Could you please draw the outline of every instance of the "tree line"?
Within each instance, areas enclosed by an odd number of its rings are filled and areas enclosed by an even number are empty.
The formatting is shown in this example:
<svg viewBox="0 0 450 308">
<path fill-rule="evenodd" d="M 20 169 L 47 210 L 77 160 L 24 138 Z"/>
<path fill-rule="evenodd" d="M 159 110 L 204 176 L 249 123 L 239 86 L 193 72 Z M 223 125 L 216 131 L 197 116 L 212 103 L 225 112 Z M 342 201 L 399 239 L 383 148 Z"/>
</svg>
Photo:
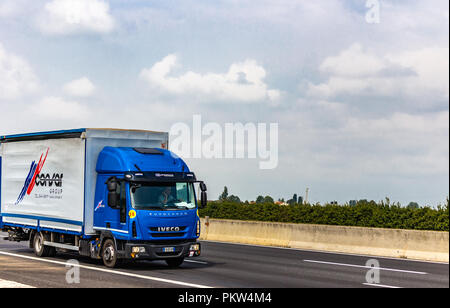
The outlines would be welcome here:
<svg viewBox="0 0 450 308">
<path fill-rule="evenodd" d="M 225 201 L 241 203 L 241 199 L 237 196 L 233 195 L 229 195 L 227 186 L 225 186 L 223 191 L 221 195 L 219 195 L 218 200 L 222 202 L 226 202 Z M 243 203 L 254 203 L 258 204 L 269 203 L 275 203 L 275 200 L 270 196 L 264 196 L 260 195 L 254 200 L 256 201 L 246 201 Z M 292 198 L 286 201 L 285 200 L 284 198 L 278 199 L 279 204 L 280 203 L 285 203 L 290 205 L 297 204 L 302 204 L 303 202 L 303 197 L 301 196 L 297 197 L 297 194 L 294 194 Z"/>
<path fill-rule="evenodd" d="M 296 202 L 292 202 L 285 206 L 275 204 L 274 199 L 269 196 L 264 197 L 260 196 L 253 202 L 246 201 L 242 203 L 238 196 L 228 195 L 228 189 L 224 189 L 218 201 L 210 201 L 205 208 L 199 210 L 199 215 L 203 217 L 207 216 L 211 218 L 276 222 L 352 226 L 420 230 L 449 231 L 449 199 L 447 198 L 446 203 L 433 208 L 428 206 L 420 207 L 415 201 L 405 207 L 398 203 L 393 203 L 387 198 L 379 202 L 369 201 L 365 199 L 357 201 L 353 204 L 340 205 L 335 202 L 329 203 L 323 205 L 319 203 L 313 204 Z"/>
</svg>

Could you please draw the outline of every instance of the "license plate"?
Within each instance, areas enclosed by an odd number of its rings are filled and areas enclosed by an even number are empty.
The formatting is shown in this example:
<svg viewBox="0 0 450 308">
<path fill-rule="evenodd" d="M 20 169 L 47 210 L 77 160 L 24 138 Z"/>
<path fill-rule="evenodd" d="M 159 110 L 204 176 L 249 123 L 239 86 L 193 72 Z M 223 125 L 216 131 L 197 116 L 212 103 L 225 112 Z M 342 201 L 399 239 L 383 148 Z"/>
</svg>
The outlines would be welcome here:
<svg viewBox="0 0 450 308">
<path fill-rule="evenodd" d="M 175 252 L 175 247 L 164 247 L 163 250 L 163 252 L 167 253 L 168 252 Z"/>
</svg>

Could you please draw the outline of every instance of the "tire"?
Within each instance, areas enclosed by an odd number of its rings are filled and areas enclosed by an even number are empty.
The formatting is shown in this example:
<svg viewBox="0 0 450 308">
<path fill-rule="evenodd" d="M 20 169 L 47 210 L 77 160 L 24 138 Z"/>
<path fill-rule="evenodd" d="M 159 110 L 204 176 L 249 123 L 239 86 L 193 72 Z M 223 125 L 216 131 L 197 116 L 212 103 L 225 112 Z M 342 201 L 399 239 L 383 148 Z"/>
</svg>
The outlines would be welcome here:
<svg viewBox="0 0 450 308">
<path fill-rule="evenodd" d="M 41 257 L 50 257 L 55 255 L 56 254 L 56 250 L 54 247 L 44 246 L 45 237 L 43 233 L 40 232 L 35 234 L 33 238 L 33 249 L 36 256 Z"/>
<path fill-rule="evenodd" d="M 170 268 L 176 268 L 180 266 L 184 261 L 184 257 L 179 257 L 181 258 L 177 258 L 167 259 L 165 260 L 167 264 Z"/>
<path fill-rule="evenodd" d="M 106 239 L 104 243 L 102 249 L 102 259 L 105 266 L 109 268 L 113 268 L 120 264 L 118 257 L 117 249 L 116 249 L 114 241 L 111 239 Z"/>
</svg>

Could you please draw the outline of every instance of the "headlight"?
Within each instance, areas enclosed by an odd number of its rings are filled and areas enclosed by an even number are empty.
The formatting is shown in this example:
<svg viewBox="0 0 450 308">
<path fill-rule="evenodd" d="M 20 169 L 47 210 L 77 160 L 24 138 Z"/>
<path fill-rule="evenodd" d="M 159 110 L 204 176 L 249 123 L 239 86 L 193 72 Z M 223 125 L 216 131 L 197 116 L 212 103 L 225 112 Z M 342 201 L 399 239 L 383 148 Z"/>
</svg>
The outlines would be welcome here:
<svg viewBox="0 0 450 308">
<path fill-rule="evenodd" d="M 144 253 L 145 251 L 145 247 L 132 247 L 132 253 Z"/>
<path fill-rule="evenodd" d="M 200 250 L 200 245 L 198 244 L 194 244 L 190 246 L 190 251 L 196 251 Z"/>
</svg>

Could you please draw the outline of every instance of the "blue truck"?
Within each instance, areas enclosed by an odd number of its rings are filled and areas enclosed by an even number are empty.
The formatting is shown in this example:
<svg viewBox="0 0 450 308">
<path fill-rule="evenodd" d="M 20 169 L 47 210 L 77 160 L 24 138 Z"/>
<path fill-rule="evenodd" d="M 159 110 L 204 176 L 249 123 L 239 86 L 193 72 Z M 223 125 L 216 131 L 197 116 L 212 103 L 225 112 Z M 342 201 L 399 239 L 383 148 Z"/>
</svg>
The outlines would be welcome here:
<svg viewBox="0 0 450 308">
<path fill-rule="evenodd" d="M 39 257 L 53 256 L 59 251 L 74 251 L 80 255 L 102 260 L 106 267 L 115 267 L 123 260 L 164 260 L 171 267 L 179 267 L 187 257 L 198 257 L 201 252 L 198 208 L 205 206 L 207 201 L 206 186 L 203 181 L 198 181 L 183 160 L 168 149 L 168 133 L 137 130 L 103 129 L 87 129 L 80 129 L 0 136 L 0 229 L 8 235 L 3 238 L 10 241 L 29 241 L 29 245 Z M 196 190 L 200 196 L 198 201 Z"/>
</svg>

